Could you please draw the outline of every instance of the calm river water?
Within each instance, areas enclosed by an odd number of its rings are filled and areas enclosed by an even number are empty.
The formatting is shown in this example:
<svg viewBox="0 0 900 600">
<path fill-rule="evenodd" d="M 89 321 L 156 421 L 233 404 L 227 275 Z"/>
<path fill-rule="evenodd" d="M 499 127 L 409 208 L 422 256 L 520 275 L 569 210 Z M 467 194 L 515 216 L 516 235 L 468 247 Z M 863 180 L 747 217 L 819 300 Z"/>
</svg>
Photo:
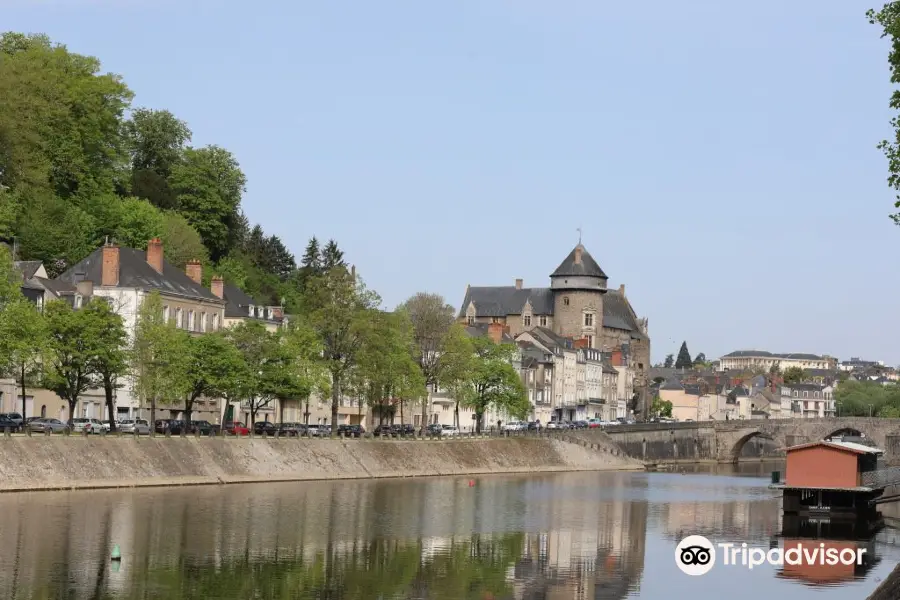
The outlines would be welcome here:
<svg viewBox="0 0 900 600">
<path fill-rule="evenodd" d="M 684 598 L 862 600 L 900 559 L 900 549 L 891 530 L 883 530 L 868 546 L 873 563 L 855 572 L 783 572 L 773 567 L 716 567 L 703 577 L 690 577 L 678 571 L 673 557 L 676 543 L 687 534 L 704 534 L 715 543 L 731 540 L 769 547 L 781 532 L 779 501 L 767 487 L 771 465 L 745 465 L 736 472 L 677 474 L 655 473 L 586 473 L 488 477 L 452 478 L 204 487 L 124 491 L 52 492 L 0 495 L 0 598 L 24 600 L 77 599 L 229 600 L 332 599 L 431 599 L 440 600 Z M 122 563 L 111 563 L 108 558 L 115 544 L 121 548 Z"/>
</svg>

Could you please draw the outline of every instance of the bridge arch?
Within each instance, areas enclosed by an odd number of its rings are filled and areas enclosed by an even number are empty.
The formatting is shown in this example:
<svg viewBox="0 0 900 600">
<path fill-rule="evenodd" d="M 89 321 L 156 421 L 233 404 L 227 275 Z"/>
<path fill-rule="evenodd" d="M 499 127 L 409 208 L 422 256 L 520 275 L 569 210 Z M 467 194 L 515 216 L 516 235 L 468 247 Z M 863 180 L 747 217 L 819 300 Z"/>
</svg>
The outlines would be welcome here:
<svg viewBox="0 0 900 600">
<path fill-rule="evenodd" d="M 846 435 L 851 436 L 863 437 L 867 437 L 864 433 L 859 430 L 852 427 L 842 427 L 844 428 L 838 429 L 827 435 L 823 437 L 823 441 L 834 437 Z"/>
<path fill-rule="evenodd" d="M 732 445 L 730 456 L 731 460 L 734 464 L 738 462 L 744 447 L 750 440 L 759 437 L 763 439 L 773 440 L 774 438 L 769 434 L 758 430 L 754 430 L 743 435 Z"/>
</svg>

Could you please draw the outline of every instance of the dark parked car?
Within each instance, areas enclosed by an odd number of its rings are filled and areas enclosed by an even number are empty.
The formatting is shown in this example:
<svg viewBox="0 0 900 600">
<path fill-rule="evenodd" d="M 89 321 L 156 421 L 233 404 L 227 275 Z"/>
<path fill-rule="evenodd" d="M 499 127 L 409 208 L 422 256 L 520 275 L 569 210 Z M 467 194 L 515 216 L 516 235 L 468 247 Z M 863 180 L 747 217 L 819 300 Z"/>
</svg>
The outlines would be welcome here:
<svg viewBox="0 0 900 600">
<path fill-rule="evenodd" d="M 0 414 L 0 432 L 4 432 L 8 429 L 11 431 L 18 431 L 19 425 L 14 421 L 4 414 Z"/>
<path fill-rule="evenodd" d="M 17 428 L 21 428 L 24 424 L 24 420 L 21 414 L 14 412 L 10 412 L 8 413 L 4 413 L 1 415 L 14 422 Z"/>
<path fill-rule="evenodd" d="M 426 434 L 428 435 L 437 436 L 442 435 L 443 429 L 440 424 L 431 424 L 426 427 Z"/>
<path fill-rule="evenodd" d="M 590 425 L 589 425 L 588 421 L 582 420 L 578 420 L 573 423 L 573 428 L 578 429 L 585 429 L 589 428 Z"/>
<path fill-rule="evenodd" d="M 388 424 L 383 424 L 375 427 L 373 431 L 373 435 L 377 437 L 382 436 L 392 435 L 394 433 L 394 429 L 392 425 Z"/>
<path fill-rule="evenodd" d="M 169 422 L 168 420 L 156 420 L 154 424 L 154 429 L 155 433 L 160 434 L 164 434 L 168 430 Z"/>
<path fill-rule="evenodd" d="M 532 421 L 527 423 L 527 430 L 530 431 L 538 431 L 542 428 L 540 421 Z"/>
<path fill-rule="evenodd" d="M 365 432 L 364 428 L 360 425 L 339 425 L 337 432 L 339 436 L 342 435 L 346 437 L 361 437 Z"/>
<path fill-rule="evenodd" d="M 207 421 L 203 420 L 191 420 L 191 427 L 190 431 L 192 434 L 199 431 L 200 435 L 205 436 L 209 436 L 213 428 L 212 424 Z"/>
<path fill-rule="evenodd" d="M 402 436 L 410 436 L 415 434 L 416 429 L 413 425 L 409 424 L 401 424 L 395 426 L 395 433 Z"/>
<path fill-rule="evenodd" d="M 277 431 L 278 431 L 278 427 L 273 423 L 266 421 L 256 421 L 253 426 L 253 431 L 254 435 L 261 435 L 265 434 L 269 436 L 274 436 Z"/>
<path fill-rule="evenodd" d="M 302 436 L 306 434 L 307 428 L 303 423 L 282 423 L 279 427 L 280 435 L 292 437 Z"/>
</svg>

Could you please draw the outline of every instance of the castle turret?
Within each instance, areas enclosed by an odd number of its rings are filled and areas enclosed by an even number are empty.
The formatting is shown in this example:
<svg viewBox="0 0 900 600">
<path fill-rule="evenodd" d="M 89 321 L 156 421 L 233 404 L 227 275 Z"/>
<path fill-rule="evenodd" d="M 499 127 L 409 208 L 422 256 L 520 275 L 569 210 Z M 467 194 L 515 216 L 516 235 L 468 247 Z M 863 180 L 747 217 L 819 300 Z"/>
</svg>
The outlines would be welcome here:
<svg viewBox="0 0 900 600">
<path fill-rule="evenodd" d="M 554 331 L 559 335 L 576 339 L 587 338 L 589 347 L 595 348 L 599 347 L 603 310 L 603 295 L 607 290 L 607 276 L 580 242 L 551 275 L 551 288 L 554 298 Z"/>
</svg>

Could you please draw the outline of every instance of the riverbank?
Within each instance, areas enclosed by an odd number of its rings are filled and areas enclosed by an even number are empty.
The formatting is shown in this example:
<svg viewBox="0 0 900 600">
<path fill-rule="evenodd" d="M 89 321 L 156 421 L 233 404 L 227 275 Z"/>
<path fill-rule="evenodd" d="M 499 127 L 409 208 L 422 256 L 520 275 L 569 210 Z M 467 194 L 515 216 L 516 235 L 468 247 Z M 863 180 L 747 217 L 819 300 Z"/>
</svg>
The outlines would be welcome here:
<svg viewBox="0 0 900 600">
<path fill-rule="evenodd" d="M 613 444 L 601 443 L 585 445 L 548 437 L 524 437 L 428 441 L 303 439 L 289 438 L 206 438 L 36 436 L 0 438 L 0 492 L 48 490 L 231 484 L 241 483 L 440 476 L 576 471 L 643 470 L 643 463 L 623 456 Z"/>
</svg>

